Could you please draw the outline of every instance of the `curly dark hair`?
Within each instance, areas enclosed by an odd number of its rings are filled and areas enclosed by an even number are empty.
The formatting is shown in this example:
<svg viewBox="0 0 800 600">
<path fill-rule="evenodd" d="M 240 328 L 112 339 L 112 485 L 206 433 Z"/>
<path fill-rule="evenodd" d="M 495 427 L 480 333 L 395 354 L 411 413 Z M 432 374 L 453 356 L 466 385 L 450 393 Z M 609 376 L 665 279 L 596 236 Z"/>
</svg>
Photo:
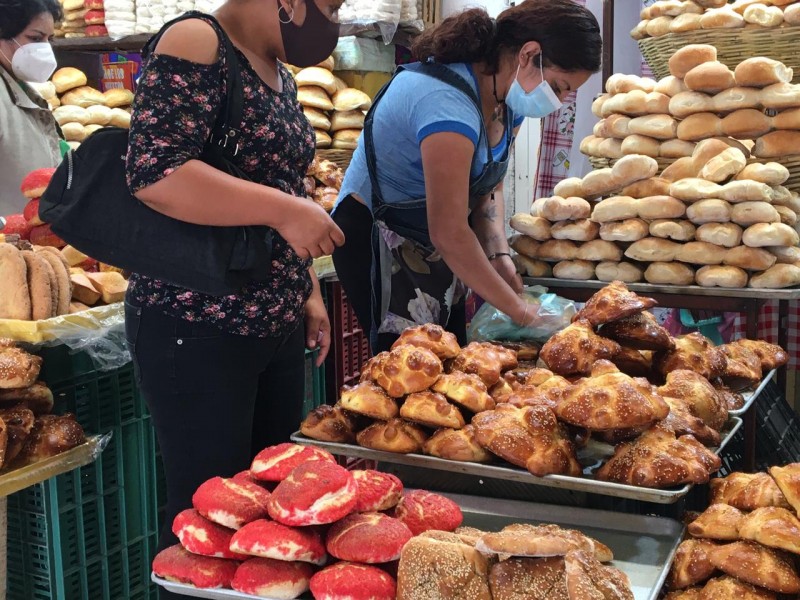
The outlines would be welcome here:
<svg viewBox="0 0 800 600">
<path fill-rule="evenodd" d="M 502 56 L 518 52 L 526 42 L 535 41 L 541 43 L 544 66 L 554 66 L 565 71 L 581 71 L 598 72 L 601 66 L 602 38 L 598 22 L 590 11 L 570 0 L 525 0 L 503 11 L 495 22 L 484 9 L 470 9 L 446 19 L 438 26 L 422 34 L 413 45 L 412 52 L 417 59 L 422 61 L 433 60 L 440 63 L 485 62 L 491 72 L 497 72 Z"/>
<path fill-rule="evenodd" d="M 57 0 L 0 0 L 0 39 L 11 39 L 16 37 L 26 29 L 34 18 L 43 13 L 50 13 L 55 21 L 63 19 L 63 9 Z"/>
</svg>

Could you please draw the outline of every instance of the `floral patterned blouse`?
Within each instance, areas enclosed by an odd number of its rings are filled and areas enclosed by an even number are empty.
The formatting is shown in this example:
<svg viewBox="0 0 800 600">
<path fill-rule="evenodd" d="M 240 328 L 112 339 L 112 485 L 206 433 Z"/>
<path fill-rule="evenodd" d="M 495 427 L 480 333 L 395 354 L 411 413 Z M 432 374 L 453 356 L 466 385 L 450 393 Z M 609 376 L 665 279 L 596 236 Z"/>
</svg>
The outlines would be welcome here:
<svg viewBox="0 0 800 600">
<path fill-rule="evenodd" d="M 127 159 L 128 186 L 134 193 L 170 174 L 188 161 L 199 157 L 214 125 L 222 100 L 226 96 L 225 47 L 220 44 L 218 61 L 208 66 L 166 55 L 153 54 L 146 63 L 138 85 L 132 118 Z M 301 259 L 281 236 L 274 233 L 272 276 L 269 282 L 247 285 L 240 294 L 221 297 L 210 296 L 137 274 L 131 277 L 127 300 L 137 305 L 159 308 L 168 314 L 187 320 L 215 324 L 228 333 L 257 337 L 282 337 L 292 332 L 303 320 L 304 306 L 311 293 L 310 261 Z M 263 83 L 244 55 L 237 50 L 245 98 L 239 153 L 233 160 L 254 181 L 298 197 L 298 202 L 306 202 L 303 179 L 315 152 L 314 132 L 297 100 L 297 88 L 288 70 L 279 64 L 284 91 L 278 93 Z M 209 20 L 221 36 L 225 34 L 216 24 Z"/>
</svg>

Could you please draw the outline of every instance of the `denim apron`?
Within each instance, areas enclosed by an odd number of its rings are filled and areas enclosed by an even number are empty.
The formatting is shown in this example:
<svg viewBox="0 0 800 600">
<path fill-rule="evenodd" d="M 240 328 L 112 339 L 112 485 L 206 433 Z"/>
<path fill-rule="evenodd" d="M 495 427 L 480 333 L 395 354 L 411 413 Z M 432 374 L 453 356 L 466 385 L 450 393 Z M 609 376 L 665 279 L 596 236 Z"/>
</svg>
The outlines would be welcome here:
<svg viewBox="0 0 800 600">
<path fill-rule="evenodd" d="M 381 192 L 378 177 L 378 163 L 374 145 L 373 122 L 376 108 L 397 74 L 405 70 L 423 74 L 451 85 L 469 97 L 478 113 L 481 130 L 479 139 L 484 140 L 485 148 L 477 147 L 476 152 L 485 151 L 488 160 L 479 176 L 471 181 L 469 189 L 469 206 L 470 212 L 480 199 L 492 193 L 503 180 L 507 172 L 513 137 L 514 116 L 509 111 L 506 116 L 505 142 L 506 148 L 502 158 L 495 162 L 484 122 L 480 100 L 474 89 L 465 79 L 441 64 L 429 63 L 416 63 L 398 68 L 392 80 L 379 92 L 365 120 L 364 137 L 367 164 L 372 190 L 372 211 L 374 221 L 372 235 L 372 274 L 373 342 L 378 333 L 400 334 L 406 328 L 427 323 L 447 325 L 452 307 L 462 300 L 466 291 L 431 243 L 427 222 L 426 199 L 409 199 L 390 204 L 385 201 Z"/>
</svg>

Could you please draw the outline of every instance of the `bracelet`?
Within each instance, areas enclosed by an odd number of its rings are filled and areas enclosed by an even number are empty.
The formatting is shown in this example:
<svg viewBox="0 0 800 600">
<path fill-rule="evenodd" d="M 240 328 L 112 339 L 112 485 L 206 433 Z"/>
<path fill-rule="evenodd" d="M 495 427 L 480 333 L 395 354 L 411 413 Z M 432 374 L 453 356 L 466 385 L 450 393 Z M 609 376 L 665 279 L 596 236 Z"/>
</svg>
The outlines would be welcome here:
<svg viewBox="0 0 800 600">
<path fill-rule="evenodd" d="M 528 312 L 530 305 L 526 301 L 525 305 L 526 304 L 522 322 L 522 327 L 527 327 L 527 318 Z"/>
<path fill-rule="evenodd" d="M 498 253 L 493 253 L 489 255 L 488 254 L 487 260 L 491 261 L 504 256 L 511 257 L 511 254 L 508 252 L 496 252 Z"/>
</svg>

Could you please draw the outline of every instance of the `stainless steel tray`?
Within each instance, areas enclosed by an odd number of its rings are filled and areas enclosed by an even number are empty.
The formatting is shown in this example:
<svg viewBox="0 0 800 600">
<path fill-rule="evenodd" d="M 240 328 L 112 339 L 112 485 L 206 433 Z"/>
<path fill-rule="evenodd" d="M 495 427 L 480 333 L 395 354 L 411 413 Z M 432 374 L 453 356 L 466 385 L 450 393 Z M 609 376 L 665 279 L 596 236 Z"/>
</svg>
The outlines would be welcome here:
<svg viewBox="0 0 800 600">
<path fill-rule="evenodd" d="M 298 432 L 291 436 L 291 440 L 299 444 L 316 446 L 327 450 L 333 454 L 362 458 L 394 464 L 425 468 L 471 475 L 478 477 L 500 479 L 542 486 L 643 501 L 660 504 L 673 504 L 688 493 L 692 486 L 688 485 L 679 488 L 661 489 L 639 487 L 596 480 L 591 475 L 591 470 L 599 465 L 597 448 L 605 445 L 596 445 L 591 457 L 578 455 L 589 473 L 583 477 L 556 475 L 537 477 L 526 471 L 510 465 L 484 464 L 454 461 L 418 454 L 399 454 L 373 450 L 354 445 L 316 441 L 304 436 Z M 723 438 L 716 452 L 720 453 L 743 424 L 742 419 L 732 416 L 726 425 Z"/>
<path fill-rule="evenodd" d="M 755 390 L 741 393 L 745 400 L 745 403 L 742 408 L 734 411 L 729 411 L 729 415 L 734 416 L 739 416 L 743 415 L 751 408 L 755 401 L 761 394 L 768 383 L 776 377 L 777 370 L 771 370 Z"/>
<path fill-rule="evenodd" d="M 511 523 L 551 523 L 580 530 L 610 547 L 615 555 L 614 565 L 626 573 L 630 579 L 635 600 L 656 600 L 663 585 L 676 550 L 683 536 L 684 526 L 676 521 L 664 518 L 632 515 L 571 507 L 564 507 L 515 501 L 446 494 L 460 505 L 464 514 L 464 524 L 485 530 L 496 531 Z M 230 590 L 200 590 L 189 586 L 168 582 L 153 575 L 152 580 L 159 585 L 176 594 L 201 598 L 225 600 L 251 600 L 255 597 Z"/>
<path fill-rule="evenodd" d="M 700 296 L 774 300 L 789 300 L 800 299 L 800 288 L 777 289 L 731 288 L 710 288 L 699 286 L 660 285 L 644 283 L 631 283 L 626 285 L 632 291 L 644 294 L 676 294 Z M 600 289 L 607 286 L 608 282 L 592 280 L 569 280 L 553 278 L 536 278 L 524 277 L 523 280 L 526 285 L 540 285 L 545 287 L 589 289 Z"/>
</svg>

